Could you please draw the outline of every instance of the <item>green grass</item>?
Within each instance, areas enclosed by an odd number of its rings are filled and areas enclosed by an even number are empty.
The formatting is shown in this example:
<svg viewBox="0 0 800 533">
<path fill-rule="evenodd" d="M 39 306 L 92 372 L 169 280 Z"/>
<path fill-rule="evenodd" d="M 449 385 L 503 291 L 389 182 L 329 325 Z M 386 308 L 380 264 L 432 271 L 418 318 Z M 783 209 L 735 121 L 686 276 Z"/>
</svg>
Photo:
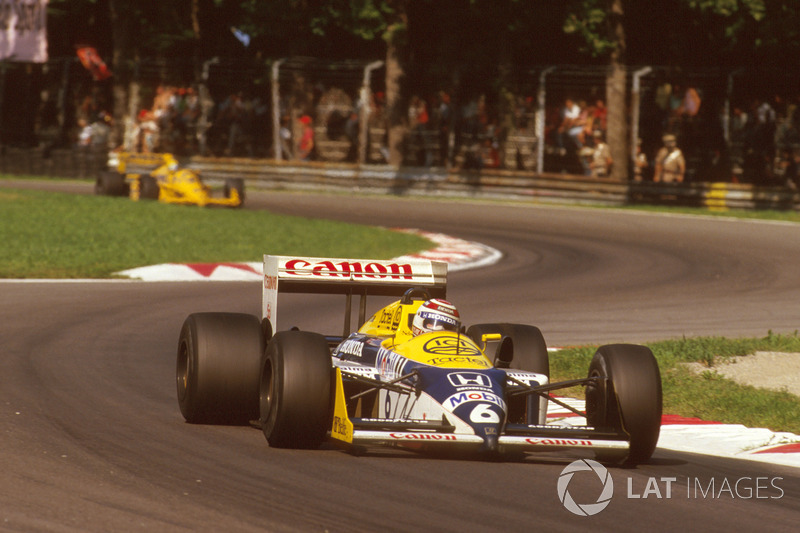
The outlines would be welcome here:
<svg viewBox="0 0 800 533">
<path fill-rule="evenodd" d="M 800 397 L 785 391 L 768 390 L 739 384 L 714 371 L 714 366 L 727 358 L 751 355 L 758 351 L 769 351 L 797 353 L 800 358 L 800 336 L 796 333 L 792 335 L 776 335 L 771 333 L 763 338 L 728 339 L 719 337 L 705 337 L 648 343 L 657 360 L 661 371 L 665 413 L 727 423 L 737 423 L 752 427 L 765 427 L 775 431 L 785 431 L 800 434 Z M 551 355 L 551 380 L 556 381 L 585 377 L 592 357 L 597 346 L 564 349 Z M 708 367 L 707 371 L 697 374 L 691 372 L 683 363 L 698 362 Z M 574 388 L 561 393 L 581 398 L 583 393 L 580 388 Z"/>
<path fill-rule="evenodd" d="M 745 219 L 786 222 L 800 223 L 800 211 L 788 210 L 754 210 L 732 209 L 714 209 L 698 207 L 688 207 L 635 205 L 633 206 L 617 207 L 616 209 L 634 210 L 652 212 L 701 216 L 723 217 Z"/>
<path fill-rule="evenodd" d="M 0 278 L 105 278 L 127 268 L 170 262 L 215 262 L 260 261 L 263 254 L 299 255 L 385 259 L 428 248 L 432 244 L 424 238 L 377 228 L 305 218 L 273 215 L 267 211 L 239 210 L 170 205 L 148 201 L 133 202 L 129 199 L 0 188 Z"/>
</svg>

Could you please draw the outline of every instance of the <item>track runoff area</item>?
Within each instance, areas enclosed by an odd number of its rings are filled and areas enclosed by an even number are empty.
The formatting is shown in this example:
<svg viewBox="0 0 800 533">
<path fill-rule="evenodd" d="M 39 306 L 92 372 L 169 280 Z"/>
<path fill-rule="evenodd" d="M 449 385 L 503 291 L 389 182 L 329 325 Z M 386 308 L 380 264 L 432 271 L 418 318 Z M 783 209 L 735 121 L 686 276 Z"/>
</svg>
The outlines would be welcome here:
<svg viewBox="0 0 800 533">
<path fill-rule="evenodd" d="M 739 424 L 727 424 L 673 415 L 663 415 L 658 448 L 724 457 L 746 459 L 790 466 L 800 467 L 800 436 L 789 433 L 777 433 L 765 428 L 749 428 Z M 136 268 L 118 273 L 129 278 L 147 281 L 261 281 L 263 276 L 263 265 L 260 261 L 239 263 L 209 263 L 179 264 L 173 263 Z M 435 248 L 416 254 L 395 259 L 412 258 L 442 261 L 447 262 L 449 271 L 455 271 L 490 266 L 501 259 L 501 253 L 491 247 L 478 243 L 466 241 L 442 234 L 408 229 L 397 230 L 422 235 L 436 244 Z M 586 425 L 585 420 L 564 408 L 551 403 L 547 414 L 549 424 L 560 425 Z M 583 410 L 583 400 L 561 398 L 577 410 Z"/>
</svg>

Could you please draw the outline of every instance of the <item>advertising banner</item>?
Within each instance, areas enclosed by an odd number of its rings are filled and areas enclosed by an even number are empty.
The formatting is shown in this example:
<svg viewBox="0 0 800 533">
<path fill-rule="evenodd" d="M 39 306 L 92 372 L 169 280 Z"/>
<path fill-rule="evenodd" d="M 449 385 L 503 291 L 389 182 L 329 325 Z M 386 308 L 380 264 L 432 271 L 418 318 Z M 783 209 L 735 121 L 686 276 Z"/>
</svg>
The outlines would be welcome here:
<svg viewBox="0 0 800 533">
<path fill-rule="evenodd" d="M 48 60 L 47 48 L 46 13 L 48 0 L 0 0 L 0 60 L 5 61 L 30 62 L 44 62 Z"/>
</svg>

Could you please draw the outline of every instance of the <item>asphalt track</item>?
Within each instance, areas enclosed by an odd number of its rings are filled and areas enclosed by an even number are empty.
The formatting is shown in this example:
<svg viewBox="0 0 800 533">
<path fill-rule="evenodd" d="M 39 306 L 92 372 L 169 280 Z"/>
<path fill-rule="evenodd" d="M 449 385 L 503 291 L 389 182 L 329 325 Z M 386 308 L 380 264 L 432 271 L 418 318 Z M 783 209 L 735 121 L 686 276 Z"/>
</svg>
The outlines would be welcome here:
<svg viewBox="0 0 800 533">
<path fill-rule="evenodd" d="M 520 461 L 490 462 L 425 457 L 389 449 L 358 457 L 335 449 L 296 451 L 270 449 L 259 430 L 243 427 L 194 426 L 183 423 L 175 400 L 174 361 L 179 328 L 187 313 L 212 310 L 260 313 L 260 291 L 255 283 L 28 282 L 0 284 L 0 389 L 2 393 L 0 416 L 0 531 L 384 531 L 677 530 L 795 530 L 800 516 L 800 469 L 658 450 L 650 464 L 631 469 L 611 468 L 614 492 L 609 507 L 591 518 L 572 515 L 559 501 L 556 484 L 562 471 L 576 456 L 538 455 Z M 686 335 L 762 336 L 768 331 L 792 333 L 800 326 L 800 231 L 797 226 L 623 213 L 613 211 L 314 195 L 256 193 L 247 198 L 251 208 L 390 226 L 416 227 L 493 245 L 506 257 L 492 268 L 452 273 L 447 297 L 459 306 L 466 323 L 510 320 L 538 324 L 550 345 L 653 340 Z M 341 302 L 328 299 L 313 307 L 302 297 L 281 300 L 281 327 L 295 325 L 336 333 L 341 326 Z M 594 503 L 602 490 L 597 476 L 578 473 L 568 487 L 575 502 Z"/>
</svg>

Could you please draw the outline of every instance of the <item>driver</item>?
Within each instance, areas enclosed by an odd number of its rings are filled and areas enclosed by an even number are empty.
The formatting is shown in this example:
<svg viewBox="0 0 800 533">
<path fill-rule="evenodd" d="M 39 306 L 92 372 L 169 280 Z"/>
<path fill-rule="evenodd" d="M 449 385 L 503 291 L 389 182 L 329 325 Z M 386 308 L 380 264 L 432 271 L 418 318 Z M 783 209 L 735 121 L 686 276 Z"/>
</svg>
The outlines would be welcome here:
<svg viewBox="0 0 800 533">
<path fill-rule="evenodd" d="M 454 305 L 447 301 L 442 299 L 432 299 L 424 302 L 418 309 L 412 323 L 412 331 L 415 336 L 425 333 L 436 331 L 448 331 L 457 332 L 461 327 L 460 317 L 458 311 Z"/>
</svg>

